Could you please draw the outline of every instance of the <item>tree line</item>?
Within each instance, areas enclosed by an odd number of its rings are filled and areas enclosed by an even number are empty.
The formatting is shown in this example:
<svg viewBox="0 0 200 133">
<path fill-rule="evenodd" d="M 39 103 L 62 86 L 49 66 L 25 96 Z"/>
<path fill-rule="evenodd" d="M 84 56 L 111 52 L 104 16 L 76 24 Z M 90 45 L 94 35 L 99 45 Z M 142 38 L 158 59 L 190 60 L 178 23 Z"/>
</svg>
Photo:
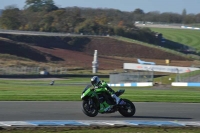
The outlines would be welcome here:
<svg viewBox="0 0 200 133">
<path fill-rule="evenodd" d="M 184 9 L 182 14 L 173 13 L 169 12 L 162 13 L 155 11 L 146 13 L 141 9 L 135 9 L 134 11 L 130 12 L 121 11 L 116 9 L 88 8 L 72 7 L 60 8 L 56 6 L 53 0 L 26 0 L 25 3 L 24 9 L 20 10 L 20 9 L 14 6 L 8 6 L 4 9 L 0 18 L 0 28 L 4 29 L 19 30 L 39 31 L 52 32 L 76 33 L 80 34 L 101 35 L 117 35 L 131 38 L 151 43 L 155 43 L 155 38 L 154 33 L 150 29 L 146 28 L 139 28 L 134 25 L 135 21 L 148 21 L 155 22 L 178 23 L 188 24 L 193 23 L 200 23 L 200 14 L 187 14 L 186 9 Z"/>
</svg>

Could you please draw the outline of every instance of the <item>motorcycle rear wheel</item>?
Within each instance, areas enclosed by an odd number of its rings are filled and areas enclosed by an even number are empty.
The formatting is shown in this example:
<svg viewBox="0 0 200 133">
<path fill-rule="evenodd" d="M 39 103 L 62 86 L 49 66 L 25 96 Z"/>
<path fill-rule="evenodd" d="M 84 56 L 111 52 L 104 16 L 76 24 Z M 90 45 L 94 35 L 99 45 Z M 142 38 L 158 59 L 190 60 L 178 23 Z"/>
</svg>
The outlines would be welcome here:
<svg viewBox="0 0 200 133">
<path fill-rule="evenodd" d="M 131 101 L 127 99 L 123 99 L 125 103 L 126 102 L 127 103 L 120 108 L 118 109 L 120 110 L 118 110 L 121 115 L 125 117 L 131 117 L 135 114 L 136 110 L 135 106 Z"/>
<path fill-rule="evenodd" d="M 88 101 L 89 100 L 83 100 L 82 105 L 82 110 L 84 114 L 90 117 L 94 117 L 98 114 L 98 110 L 95 104 L 93 103 L 91 106 Z"/>
</svg>

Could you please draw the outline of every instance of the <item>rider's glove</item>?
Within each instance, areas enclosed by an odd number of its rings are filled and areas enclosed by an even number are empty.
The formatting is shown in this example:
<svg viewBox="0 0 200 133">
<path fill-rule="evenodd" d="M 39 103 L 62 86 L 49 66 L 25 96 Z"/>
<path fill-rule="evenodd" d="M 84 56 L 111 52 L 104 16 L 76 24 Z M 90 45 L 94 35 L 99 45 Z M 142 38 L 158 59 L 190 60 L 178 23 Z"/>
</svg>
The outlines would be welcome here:
<svg viewBox="0 0 200 133">
<path fill-rule="evenodd" d="M 94 89 L 97 89 L 98 87 L 99 86 L 95 86 Z"/>
</svg>

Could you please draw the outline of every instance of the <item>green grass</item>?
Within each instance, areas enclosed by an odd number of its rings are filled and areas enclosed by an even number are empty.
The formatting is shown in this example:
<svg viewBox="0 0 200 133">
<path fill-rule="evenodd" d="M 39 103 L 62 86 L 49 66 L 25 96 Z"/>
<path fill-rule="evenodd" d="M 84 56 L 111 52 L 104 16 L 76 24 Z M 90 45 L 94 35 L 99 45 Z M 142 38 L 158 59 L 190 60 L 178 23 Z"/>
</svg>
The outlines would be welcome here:
<svg viewBox="0 0 200 133">
<path fill-rule="evenodd" d="M 200 23 L 195 23 L 193 24 L 188 24 L 185 26 L 197 27 L 199 27 L 200 29 Z"/>
<path fill-rule="evenodd" d="M 48 84 L 52 81 L 48 80 L 26 80 L 28 81 L 22 80 L 0 80 L 0 101 L 81 101 L 80 97 L 81 93 L 85 86 L 86 85 L 76 85 L 73 83 L 88 83 L 89 85 L 90 78 L 70 78 L 72 79 L 57 80 L 55 81 L 55 85 L 51 86 Z M 154 87 L 156 88 L 150 87 L 125 87 L 127 88 L 119 87 L 114 87 L 112 88 L 116 91 L 119 89 L 125 89 L 126 91 L 122 96 L 122 98 L 126 98 L 136 102 L 190 102 L 199 103 L 200 101 L 200 88 L 190 88 L 186 87 L 178 88 L 179 87 L 173 88 L 163 88 L 165 89 Z M 105 81 L 110 82 L 106 78 Z"/>
<path fill-rule="evenodd" d="M 149 28 L 153 31 L 158 32 L 163 34 L 163 37 L 169 40 L 183 44 L 194 48 L 198 51 L 200 51 L 200 30 L 194 30 L 182 29 L 178 29 L 162 28 Z"/>
<path fill-rule="evenodd" d="M 169 75 L 156 78 L 154 78 L 154 82 L 165 84 L 171 84 L 172 82 L 176 82 L 176 78 L 182 79 L 183 78 L 189 78 L 195 76 L 200 75 L 200 70 L 195 70 L 197 71 L 193 71 L 185 73 L 180 73 L 179 75 L 175 74 L 171 74 Z"/>
<path fill-rule="evenodd" d="M 176 81 L 176 78 L 177 74 L 171 74 L 169 75 L 156 78 L 154 78 L 154 83 L 158 82 L 157 83 L 167 84 L 171 84 L 171 83 Z"/>
<path fill-rule="evenodd" d="M 11 59 L 18 60 L 31 61 L 31 60 L 26 58 L 20 57 L 14 55 L 6 54 L 1 54 L 0 52 L 0 58 L 3 59 Z"/>
<path fill-rule="evenodd" d="M 196 70 L 198 71 L 193 71 L 185 73 L 180 74 L 180 76 L 185 77 L 189 77 L 196 76 L 200 74 L 200 70 Z"/>
</svg>

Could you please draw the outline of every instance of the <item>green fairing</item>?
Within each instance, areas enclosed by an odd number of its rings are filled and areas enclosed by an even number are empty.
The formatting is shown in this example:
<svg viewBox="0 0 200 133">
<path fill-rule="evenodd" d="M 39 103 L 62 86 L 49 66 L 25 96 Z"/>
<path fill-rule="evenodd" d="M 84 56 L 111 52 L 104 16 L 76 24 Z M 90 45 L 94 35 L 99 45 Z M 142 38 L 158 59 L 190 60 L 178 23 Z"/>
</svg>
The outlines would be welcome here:
<svg viewBox="0 0 200 133">
<path fill-rule="evenodd" d="M 102 91 L 107 91 L 107 87 L 106 89 L 107 83 L 104 81 L 103 81 L 98 89 L 102 89 Z M 109 90 L 108 92 L 111 94 L 111 92 Z"/>
<path fill-rule="evenodd" d="M 98 95 L 96 94 L 101 94 L 103 92 L 107 91 L 106 85 L 107 85 L 104 81 L 103 84 L 102 83 L 101 88 L 96 88 L 94 91 L 90 88 L 89 88 L 84 92 L 84 96 L 95 97 L 98 99 Z M 100 103 L 100 108 L 99 112 L 102 113 L 104 112 L 104 109 L 108 108 L 110 105 L 106 103 L 108 102 L 104 101 L 103 103 Z"/>
<path fill-rule="evenodd" d="M 108 84 L 104 81 L 103 81 L 101 86 L 104 87 L 108 86 L 106 85 Z"/>
<path fill-rule="evenodd" d="M 99 112 L 102 113 L 104 112 L 104 109 L 108 108 L 110 105 L 106 103 L 108 102 L 104 101 L 103 103 L 100 103 L 100 108 Z"/>
<path fill-rule="evenodd" d="M 95 89 L 96 93 L 100 94 L 101 93 L 107 91 L 107 89 L 103 87 Z"/>
<path fill-rule="evenodd" d="M 104 82 L 103 83 L 101 86 L 101 88 L 98 88 L 95 90 L 97 94 L 101 94 L 102 92 L 107 91 L 107 88 L 104 86 L 108 85 Z M 103 103 L 100 103 L 100 108 L 99 112 L 102 113 L 104 112 L 104 109 L 108 108 L 110 105 L 106 103 L 108 102 L 104 101 Z"/>
<path fill-rule="evenodd" d="M 83 94 L 82 96 L 84 97 L 87 96 L 91 97 L 95 97 L 98 98 L 97 94 L 90 88 L 88 88 Z M 83 96 L 83 95 L 84 95 L 85 96 Z"/>
</svg>

